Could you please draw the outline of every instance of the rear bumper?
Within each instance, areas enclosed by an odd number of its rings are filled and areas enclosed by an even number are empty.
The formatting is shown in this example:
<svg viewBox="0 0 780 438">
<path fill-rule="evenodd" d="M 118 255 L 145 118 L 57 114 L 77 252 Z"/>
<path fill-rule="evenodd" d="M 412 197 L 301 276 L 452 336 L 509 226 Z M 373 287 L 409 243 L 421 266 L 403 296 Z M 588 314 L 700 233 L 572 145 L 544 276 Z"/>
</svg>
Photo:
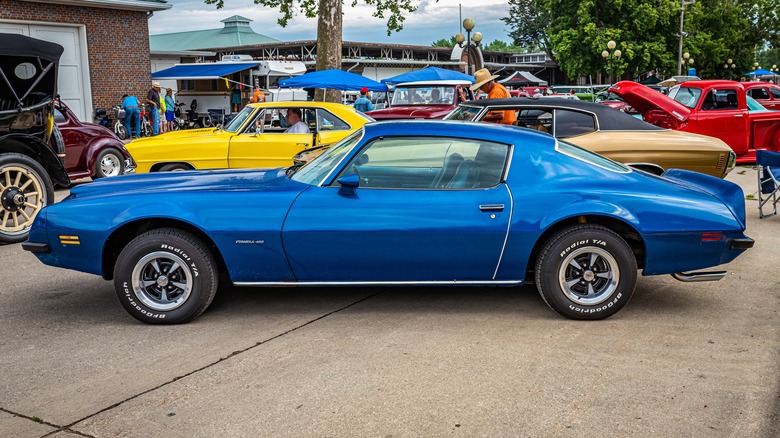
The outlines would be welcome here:
<svg viewBox="0 0 780 438">
<path fill-rule="evenodd" d="M 736 250 L 744 250 L 752 248 L 754 244 L 754 240 L 750 238 L 744 237 L 746 238 L 737 238 L 731 239 L 730 246 L 729 244 L 729 249 Z"/>
<path fill-rule="evenodd" d="M 23 250 L 28 251 L 34 253 L 42 253 L 46 254 L 51 253 L 51 249 L 48 244 L 42 243 L 38 243 L 26 241 L 21 244 Z"/>
</svg>

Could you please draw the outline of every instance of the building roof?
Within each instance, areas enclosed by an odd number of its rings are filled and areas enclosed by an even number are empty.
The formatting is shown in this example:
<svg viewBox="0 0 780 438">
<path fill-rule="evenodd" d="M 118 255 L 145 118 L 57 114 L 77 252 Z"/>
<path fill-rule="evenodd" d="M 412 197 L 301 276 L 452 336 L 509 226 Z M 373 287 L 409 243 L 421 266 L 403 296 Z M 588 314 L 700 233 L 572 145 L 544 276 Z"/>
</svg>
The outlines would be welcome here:
<svg viewBox="0 0 780 438">
<path fill-rule="evenodd" d="M 229 47 L 239 47 L 278 42 L 280 41 L 254 32 L 248 24 L 253 20 L 237 15 L 221 20 L 224 24 L 224 28 L 150 35 L 150 51 L 155 52 L 171 52 Z"/>
<path fill-rule="evenodd" d="M 150 12 L 159 11 L 169 9 L 173 6 L 164 0 L 23 0 L 28 2 L 52 4 L 72 6 L 83 7 L 89 7 L 109 9 L 113 9 Z"/>
</svg>

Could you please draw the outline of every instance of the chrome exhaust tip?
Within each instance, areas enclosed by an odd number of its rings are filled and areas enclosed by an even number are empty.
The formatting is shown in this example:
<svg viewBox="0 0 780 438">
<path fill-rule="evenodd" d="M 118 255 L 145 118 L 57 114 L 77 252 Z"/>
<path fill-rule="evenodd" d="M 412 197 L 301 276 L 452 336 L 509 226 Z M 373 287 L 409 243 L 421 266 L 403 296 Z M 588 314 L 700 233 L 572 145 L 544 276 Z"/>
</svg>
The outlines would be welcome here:
<svg viewBox="0 0 780 438">
<path fill-rule="evenodd" d="M 676 273 L 670 275 L 679 281 L 686 282 L 719 281 L 727 275 L 727 271 L 713 271 L 711 272 L 703 272 L 681 273 Z"/>
</svg>

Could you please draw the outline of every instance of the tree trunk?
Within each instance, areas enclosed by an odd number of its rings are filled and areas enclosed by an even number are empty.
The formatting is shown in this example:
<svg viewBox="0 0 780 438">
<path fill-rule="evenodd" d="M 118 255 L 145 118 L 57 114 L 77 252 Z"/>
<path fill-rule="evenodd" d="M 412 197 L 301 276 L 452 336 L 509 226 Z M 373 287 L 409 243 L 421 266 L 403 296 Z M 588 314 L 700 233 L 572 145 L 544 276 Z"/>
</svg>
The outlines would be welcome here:
<svg viewBox="0 0 780 438">
<path fill-rule="evenodd" d="M 342 0 L 319 0 L 319 13 L 317 39 L 316 70 L 341 69 L 342 51 L 342 33 L 343 29 Z M 329 89 L 327 90 L 317 89 L 315 93 L 315 100 L 319 101 L 336 102 L 341 102 L 341 91 Z"/>
</svg>

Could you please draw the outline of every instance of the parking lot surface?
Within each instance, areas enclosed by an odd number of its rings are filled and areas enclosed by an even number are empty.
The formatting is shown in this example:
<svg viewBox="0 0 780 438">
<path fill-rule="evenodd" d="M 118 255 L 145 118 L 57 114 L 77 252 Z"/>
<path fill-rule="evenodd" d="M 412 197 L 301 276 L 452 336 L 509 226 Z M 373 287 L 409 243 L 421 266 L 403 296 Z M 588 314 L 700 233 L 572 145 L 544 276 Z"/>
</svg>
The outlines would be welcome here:
<svg viewBox="0 0 780 438">
<path fill-rule="evenodd" d="M 0 437 L 238 437 L 257 436 L 298 437 L 392 436 L 577 437 L 593 436 L 712 437 L 780 437 L 780 292 L 776 251 L 780 246 L 780 216 L 758 219 L 755 168 L 742 166 L 727 176 L 745 189 L 749 236 L 756 240 L 755 246 L 726 267 L 730 274 L 720 282 L 681 283 L 668 276 L 640 278 L 632 301 L 614 317 L 603 321 L 570 321 L 549 310 L 532 285 L 519 288 L 289 288 L 221 290 L 210 310 L 191 324 L 171 326 L 145 326 L 128 315 L 117 301 L 112 284 L 95 276 L 44 266 L 17 244 L 0 247 Z"/>
</svg>

